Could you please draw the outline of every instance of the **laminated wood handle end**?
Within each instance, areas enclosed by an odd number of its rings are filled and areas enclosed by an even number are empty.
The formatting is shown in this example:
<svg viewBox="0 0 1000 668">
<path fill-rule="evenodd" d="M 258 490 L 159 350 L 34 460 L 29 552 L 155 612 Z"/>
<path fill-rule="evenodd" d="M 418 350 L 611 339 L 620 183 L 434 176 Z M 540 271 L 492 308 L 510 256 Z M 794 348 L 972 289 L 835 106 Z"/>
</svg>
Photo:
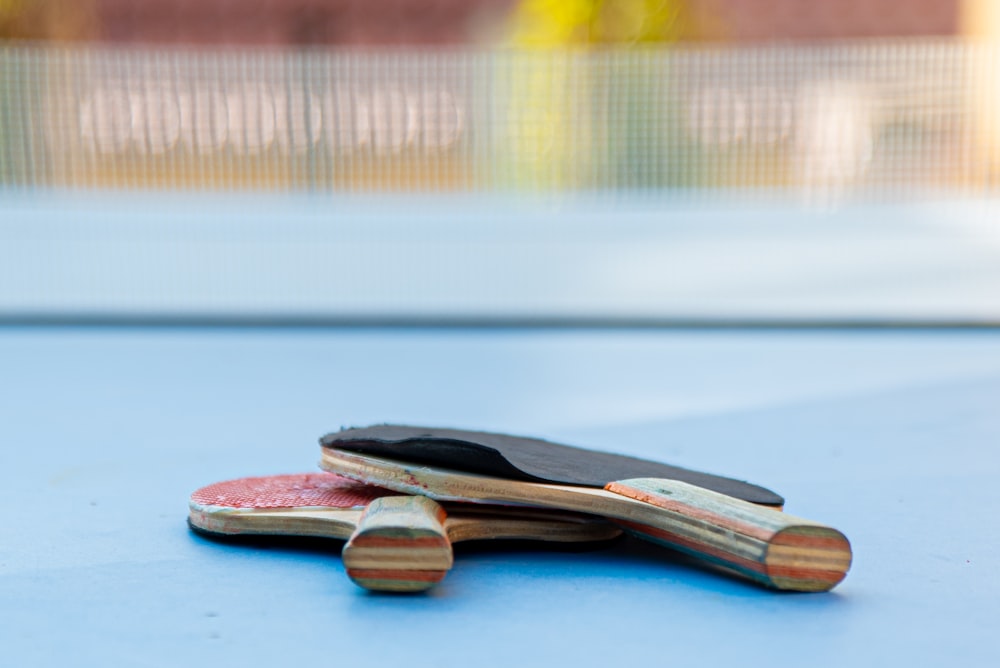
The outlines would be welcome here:
<svg viewBox="0 0 1000 668">
<path fill-rule="evenodd" d="M 632 520 L 618 522 L 626 529 L 643 537 L 716 564 L 772 588 L 794 591 L 827 591 L 843 580 L 851 564 L 852 554 L 850 543 L 842 533 L 830 527 L 677 481 L 644 478 L 613 482 L 604 487 L 607 491 L 648 504 L 648 511 L 638 510 Z"/>
<path fill-rule="evenodd" d="M 366 508 L 354 533 L 344 547 L 342 557 L 348 576 L 358 585 L 371 591 L 414 592 L 425 591 L 444 578 L 454 563 L 451 542 L 445 528 L 445 510 L 430 498 L 415 496 L 393 496 L 375 499 Z"/>
</svg>

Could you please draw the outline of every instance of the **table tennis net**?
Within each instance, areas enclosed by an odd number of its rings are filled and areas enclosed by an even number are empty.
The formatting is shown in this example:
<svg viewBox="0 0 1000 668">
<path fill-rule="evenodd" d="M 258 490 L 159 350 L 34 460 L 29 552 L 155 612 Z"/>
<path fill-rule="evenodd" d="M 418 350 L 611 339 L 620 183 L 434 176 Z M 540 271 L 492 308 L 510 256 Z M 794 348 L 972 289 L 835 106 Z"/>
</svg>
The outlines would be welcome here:
<svg viewBox="0 0 1000 668">
<path fill-rule="evenodd" d="M 166 48 L 12 45 L 0 48 L 0 187 L 37 188 L 475 192 L 655 191 L 701 193 L 729 190 L 903 199 L 936 191 L 983 193 L 1000 185 L 1000 47 L 952 39 L 863 41 L 807 46 L 682 47 L 586 50 L 202 50 Z"/>
</svg>

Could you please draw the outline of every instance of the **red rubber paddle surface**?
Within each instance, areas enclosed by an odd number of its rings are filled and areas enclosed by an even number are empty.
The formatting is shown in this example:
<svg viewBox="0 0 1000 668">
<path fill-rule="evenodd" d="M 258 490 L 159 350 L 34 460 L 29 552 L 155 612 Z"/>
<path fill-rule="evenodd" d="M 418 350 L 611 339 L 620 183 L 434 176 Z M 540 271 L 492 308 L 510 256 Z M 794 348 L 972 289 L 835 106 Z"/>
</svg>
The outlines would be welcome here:
<svg viewBox="0 0 1000 668">
<path fill-rule="evenodd" d="M 399 495 L 396 492 L 360 483 L 329 473 L 315 473 L 279 475 L 246 478 L 215 483 L 195 491 L 191 496 L 191 501 L 202 506 L 213 506 L 246 509 L 266 509 L 311 507 L 324 508 L 363 508 L 373 500 L 382 497 Z"/>
</svg>

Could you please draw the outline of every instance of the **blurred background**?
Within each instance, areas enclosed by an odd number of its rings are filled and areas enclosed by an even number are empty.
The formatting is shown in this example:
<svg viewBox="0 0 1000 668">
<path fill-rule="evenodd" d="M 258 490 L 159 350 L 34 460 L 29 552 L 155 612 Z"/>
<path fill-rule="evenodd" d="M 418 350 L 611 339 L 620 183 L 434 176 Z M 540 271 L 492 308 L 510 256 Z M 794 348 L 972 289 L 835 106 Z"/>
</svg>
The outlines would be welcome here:
<svg viewBox="0 0 1000 668">
<path fill-rule="evenodd" d="M 403 665 L 475 666 L 646 665 L 665 648 L 680 665 L 854 666 L 928 665 L 999 666 L 1000 537 L 994 531 L 1000 423 L 1000 0 L 0 0 L 0 455 L 0 507 L 8 508 L 0 548 L 0 647 L 14 666 L 317 664 L 379 659 Z M 315 469 L 317 436 L 342 426 L 383 422 L 504 431 L 649 458 L 765 484 L 789 498 L 788 511 L 842 528 L 855 542 L 858 559 L 839 596 L 774 597 L 627 544 L 595 555 L 466 554 L 436 600 L 358 596 L 325 554 L 233 550 L 187 536 L 185 500 L 212 480 Z"/>
<path fill-rule="evenodd" d="M 91 313 L 280 313 L 322 318 L 452 316 L 672 319 L 888 319 L 981 322 L 998 318 L 997 232 L 990 203 L 1000 182 L 1000 9 L 992 0 L 308 0 L 0 0 L 0 195 L 6 203 L 6 285 L 0 289 L 0 313 L 11 319 Z M 428 264 L 482 252 L 471 264 L 532 277 L 461 290 L 450 275 L 421 287 L 386 277 L 349 288 L 301 269 L 325 257 L 279 250 L 296 239 L 297 224 L 332 256 L 345 247 L 341 232 L 377 255 L 404 238 L 394 224 L 436 240 Z M 167 273 L 140 286 L 158 257 L 170 257 L 164 239 L 198 246 L 204 257 L 187 283 Z M 224 242 L 208 248 L 202 235 L 229 216 Z M 123 237 L 122 224 L 137 247 L 108 249 Z M 503 243 L 522 248 L 503 256 Z M 360 259 L 351 276 L 365 275 Z"/>
</svg>

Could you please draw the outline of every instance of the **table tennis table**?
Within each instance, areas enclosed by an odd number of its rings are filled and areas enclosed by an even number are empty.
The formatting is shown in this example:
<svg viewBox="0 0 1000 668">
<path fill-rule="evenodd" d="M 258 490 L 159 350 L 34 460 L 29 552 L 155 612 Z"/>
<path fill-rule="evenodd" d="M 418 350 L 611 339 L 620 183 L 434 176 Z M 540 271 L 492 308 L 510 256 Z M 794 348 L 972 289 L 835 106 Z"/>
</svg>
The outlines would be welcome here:
<svg viewBox="0 0 1000 668">
<path fill-rule="evenodd" d="M 0 542 L 0 639 L 5 665 L 394 664 L 452 666 L 670 664 L 799 666 L 996 665 L 1000 559 L 994 487 L 1000 473 L 1000 336 L 995 328 L 999 280 L 989 203 L 852 207 L 807 215 L 727 204 L 709 207 L 543 202 L 499 204 L 486 198 L 382 202 L 290 195 L 262 197 L 8 193 L 3 205 L 0 275 L 0 429 L 5 537 Z M 633 538 L 584 551 L 521 546 L 458 549 L 456 566 L 440 587 L 422 596 L 375 595 L 355 587 L 344 574 L 336 544 L 226 545 L 191 534 L 185 523 L 189 492 L 218 479 L 316 469 L 319 436 L 341 426 L 394 422 L 507 431 L 660 460 L 760 482 L 785 495 L 787 511 L 839 527 L 852 539 L 856 559 L 846 580 L 829 595 L 781 595 L 713 572 Z"/>
</svg>

